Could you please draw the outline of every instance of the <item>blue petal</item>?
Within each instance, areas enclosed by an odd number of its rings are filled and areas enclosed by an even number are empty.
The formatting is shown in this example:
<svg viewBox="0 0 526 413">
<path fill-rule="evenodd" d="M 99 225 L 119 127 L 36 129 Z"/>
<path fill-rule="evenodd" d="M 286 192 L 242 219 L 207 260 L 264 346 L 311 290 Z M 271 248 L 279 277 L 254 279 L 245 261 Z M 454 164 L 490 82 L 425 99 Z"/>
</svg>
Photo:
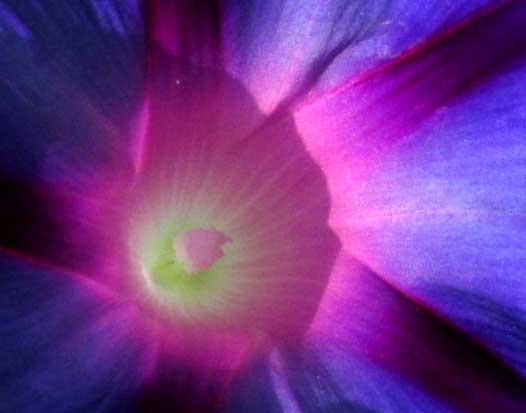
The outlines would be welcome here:
<svg viewBox="0 0 526 413">
<path fill-rule="evenodd" d="M 526 351 L 524 329 L 526 325 L 526 284 L 523 279 L 526 262 L 526 235 L 524 231 L 526 204 L 526 90 L 523 64 L 517 64 L 492 81 L 478 87 L 470 93 L 453 100 L 436 111 L 433 117 L 381 159 L 381 168 L 369 174 L 357 196 L 361 203 L 360 211 L 349 222 L 348 232 L 354 239 L 354 253 L 402 289 L 422 298 L 493 348 L 524 374 Z M 499 330 L 487 328 L 500 323 Z"/>
<path fill-rule="evenodd" d="M 3 255 L 0 259 L 0 285 L 2 292 L 0 303 L 0 334 L 2 338 L 0 346 L 0 412 L 36 412 L 128 412 L 134 400 L 141 346 L 133 338 L 132 316 L 128 309 L 114 303 L 111 297 L 100 291 L 92 284 L 73 275 L 42 269 Z"/>
<path fill-rule="evenodd" d="M 137 106 L 142 84 L 143 49 L 142 40 L 142 24 L 139 1 L 94 0 L 81 2 L 59 1 L 27 1 L 5 0 L 0 3 L 0 64 L 2 71 L 0 78 L 0 132 L 2 136 L 0 147 L 0 174 L 26 180 L 44 176 L 52 178 L 64 171 L 58 166 L 66 160 L 78 167 L 105 162 L 113 156 L 112 152 L 127 139 L 129 124 Z"/>
</svg>

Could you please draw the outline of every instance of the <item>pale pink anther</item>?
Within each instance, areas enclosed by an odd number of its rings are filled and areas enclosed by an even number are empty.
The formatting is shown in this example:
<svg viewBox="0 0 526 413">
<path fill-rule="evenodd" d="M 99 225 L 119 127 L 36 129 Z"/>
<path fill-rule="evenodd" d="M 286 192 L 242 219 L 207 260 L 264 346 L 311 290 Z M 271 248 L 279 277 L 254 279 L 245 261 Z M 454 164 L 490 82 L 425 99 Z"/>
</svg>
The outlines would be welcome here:
<svg viewBox="0 0 526 413">
<path fill-rule="evenodd" d="M 222 248 L 224 244 L 232 240 L 223 233 L 214 229 L 202 229 L 198 228 L 180 234 L 174 238 L 172 245 L 176 260 L 184 264 L 188 273 L 194 273 L 204 270 L 208 268 L 224 255 Z"/>
</svg>

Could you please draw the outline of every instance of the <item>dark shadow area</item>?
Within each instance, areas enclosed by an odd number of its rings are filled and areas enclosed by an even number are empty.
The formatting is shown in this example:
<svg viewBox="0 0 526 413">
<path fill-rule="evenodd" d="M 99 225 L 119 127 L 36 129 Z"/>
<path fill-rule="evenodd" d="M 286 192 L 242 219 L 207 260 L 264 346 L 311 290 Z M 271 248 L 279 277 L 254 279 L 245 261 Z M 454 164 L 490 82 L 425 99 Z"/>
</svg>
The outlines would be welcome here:
<svg viewBox="0 0 526 413">
<path fill-rule="evenodd" d="M 424 291 L 431 299 L 454 309 L 455 318 L 469 334 L 482 339 L 492 346 L 503 358 L 517 368 L 521 372 L 526 375 L 526 316 L 520 317 L 521 310 L 495 301 L 489 296 L 485 296 L 451 287 L 439 285 L 428 285 Z"/>
<path fill-rule="evenodd" d="M 52 240 L 52 236 L 58 236 L 60 232 L 58 223 L 50 210 L 50 200 L 45 198 L 37 189 L 30 184 L 13 181 L 0 181 L 0 221 L 2 225 L 2 231 L 0 231 L 0 246 L 35 257 L 41 257 L 46 255 L 47 247 L 51 244 L 57 244 L 56 240 Z"/>
<path fill-rule="evenodd" d="M 79 213 L 82 195 L 50 184 L 43 184 L 37 180 L 31 181 L 4 180 L 0 179 L 0 220 L 3 229 L 0 233 L 0 247 L 17 254 L 51 265 L 68 270 L 83 272 L 87 275 L 96 268 L 100 255 L 104 250 L 102 243 L 94 243 L 97 239 L 97 234 L 104 235 L 103 228 L 96 228 L 88 217 Z"/>
</svg>

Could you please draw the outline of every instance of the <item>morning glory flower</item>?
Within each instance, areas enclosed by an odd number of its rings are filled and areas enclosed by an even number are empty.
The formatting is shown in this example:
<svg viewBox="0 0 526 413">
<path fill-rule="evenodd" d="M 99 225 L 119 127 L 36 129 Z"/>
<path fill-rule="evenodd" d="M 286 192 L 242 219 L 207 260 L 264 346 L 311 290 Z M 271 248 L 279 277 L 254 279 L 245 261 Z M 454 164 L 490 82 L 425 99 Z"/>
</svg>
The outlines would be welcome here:
<svg viewBox="0 0 526 413">
<path fill-rule="evenodd" d="M 521 1 L 265 1 L 91 0 L 83 2 L 3 0 L 0 4 L 2 146 L 0 152 L 1 383 L 0 412 L 347 412 L 410 413 L 526 411 L 526 299 L 524 232 L 526 152 L 526 5 Z"/>
</svg>

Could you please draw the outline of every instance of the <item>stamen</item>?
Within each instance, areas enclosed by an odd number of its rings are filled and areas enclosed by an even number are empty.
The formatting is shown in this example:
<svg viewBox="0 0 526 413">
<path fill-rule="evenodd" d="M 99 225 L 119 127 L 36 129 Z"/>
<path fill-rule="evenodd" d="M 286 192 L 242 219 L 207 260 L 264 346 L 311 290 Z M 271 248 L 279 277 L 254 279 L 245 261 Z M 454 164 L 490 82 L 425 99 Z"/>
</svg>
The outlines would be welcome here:
<svg viewBox="0 0 526 413">
<path fill-rule="evenodd" d="M 172 245 L 176 260 L 184 264 L 188 273 L 196 273 L 206 269 L 213 265 L 216 261 L 224 255 L 222 247 L 225 243 L 233 241 L 230 238 L 220 231 L 213 229 L 202 229 L 198 228 L 180 234 L 173 240 Z"/>
</svg>

